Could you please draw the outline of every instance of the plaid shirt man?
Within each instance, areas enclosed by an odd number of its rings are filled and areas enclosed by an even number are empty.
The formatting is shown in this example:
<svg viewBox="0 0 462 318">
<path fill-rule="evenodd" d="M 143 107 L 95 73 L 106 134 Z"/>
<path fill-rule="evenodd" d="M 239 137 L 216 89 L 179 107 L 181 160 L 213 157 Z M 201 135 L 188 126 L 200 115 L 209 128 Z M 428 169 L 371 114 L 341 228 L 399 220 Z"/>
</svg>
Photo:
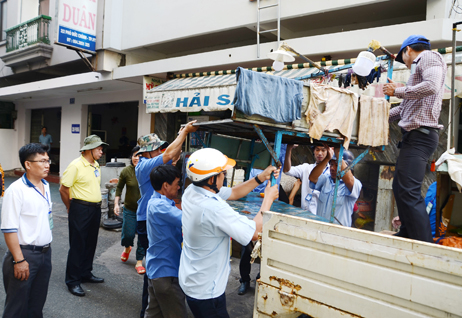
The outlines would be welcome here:
<svg viewBox="0 0 462 318">
<path fill-rule="evenodd" d="M 444 127 L 438 123 L 443 96 L 444 84 L 447 68 L 442 55 L 436 52 L 425 50 L 417 56 L 413 62 L 411 70 L 411 75 L 405 87 L 399 87 L 395 89 L 394 95 L 403 100 L 400 106 L 395 107 L 390 110 L 389 119 L 390 122 L 401 119 L 398 125 L 406 131 L 410 131 L 423 126 L 440 129 Z"/>
</svg>

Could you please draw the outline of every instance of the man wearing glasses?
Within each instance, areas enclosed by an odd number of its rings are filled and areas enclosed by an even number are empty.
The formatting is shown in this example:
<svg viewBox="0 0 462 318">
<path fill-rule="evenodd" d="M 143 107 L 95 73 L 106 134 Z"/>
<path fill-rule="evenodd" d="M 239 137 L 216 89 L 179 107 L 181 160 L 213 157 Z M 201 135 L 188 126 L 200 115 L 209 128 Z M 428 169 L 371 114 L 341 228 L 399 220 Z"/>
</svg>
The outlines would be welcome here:
<svg viewBox="0 0 462 318">
<path fill-rule="evenodd" d="M 85 293 L 79 284 L 83 283 L 103 283 L 104 279 L 96 277 L 92 274 L 92 268 L 93 260 L 96 248 L 101 216 L 101 200 L 102 200 L 100 188 L 101 178 L 101 173 L 98 161 L 103 153 L 103 146 L 108 146 L 108 144 L 103 142 L 97 135 L 90 135 L 84 139 L 84 147 L 80 148 L 81 156 L 70 163 L 63 174 L 61 180 L 60 193 L 62 200 L 68 210 L 69 238 L 70 249 L 69 249 L 66 270 L 66 276 L 65 280 L 69 290 L 73 295 L 80 296 L 85 296 Z"/>
<path fill-rule="evenodd" d="M 19 151 L 20 162 L 26 173 L 6 190 L 1 211 L 1 227 L 8 249 L 3 259 L 3 279 L 6 296 L 3 317 L 42 317 L 42 312 L 46 299 L 52 267 L 51 262 L 51 247 L 53 222 L 52 215 L 52 205 L 49 186 L 45 179 L 49 174 L 50 163 L 46 147 L 38 143 L 24 145 Z"/>
</svg>

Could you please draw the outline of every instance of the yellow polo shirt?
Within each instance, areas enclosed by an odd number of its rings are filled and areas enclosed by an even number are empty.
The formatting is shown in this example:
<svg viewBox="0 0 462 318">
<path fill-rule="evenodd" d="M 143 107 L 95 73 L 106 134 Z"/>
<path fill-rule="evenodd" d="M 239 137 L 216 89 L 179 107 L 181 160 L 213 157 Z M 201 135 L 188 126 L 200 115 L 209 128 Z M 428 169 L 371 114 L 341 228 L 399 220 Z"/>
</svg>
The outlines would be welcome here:
<svg viewBox="0 0 462 318">
<path fill-rule="evenodd" d="M 70 196 L 73 198 L 89 202 L 101 202 L 102 199 L 100 187 L 101 181 L 101 171 L 98 163 L 96 162 L 92 165 L 82 156 L 81 156 L 70 163 L 64 172 L 60 182 L 64 186 L 70 188 Z"/>
</svg>

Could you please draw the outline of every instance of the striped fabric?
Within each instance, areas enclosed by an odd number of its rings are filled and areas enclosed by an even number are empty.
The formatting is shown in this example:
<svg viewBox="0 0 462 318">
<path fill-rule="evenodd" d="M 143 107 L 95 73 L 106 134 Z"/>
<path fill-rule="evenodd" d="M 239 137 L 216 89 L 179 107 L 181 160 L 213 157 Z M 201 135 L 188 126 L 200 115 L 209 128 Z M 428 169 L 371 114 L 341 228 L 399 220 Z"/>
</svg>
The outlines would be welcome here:
<svg viewBox="0 0 462 318">
<path fill-rule="evenodd" d="M 204 72 L 181 74 L 174 75 L 176 78 L 171 80 L 148 91 L 148 93 L 193 89 L 234 86 L 237 84 L 236 79 L 235 70 L 224 70 L 222 71 Z M 319 72 L 318 68 L 309 67 L 309 63 L 301 63 L 299 64 L 289 64 L 281 71 L 276 71 L 272 73 L 275 75 L 294 79 L 298 79 Z M 354 63 L 356 59 L 351 59 L 337 60 L 322 62 L 317 62 L 323 67 L 328 70 L 342 66 Z M 450 64 L 452 48 L 450 47 L 431 50 L 444 54 L 445 62 Z M 260 72 L 273 72 L 271 67 L 250 68 L 249 70 Z M 403 65 L 399 63 L 395 63 L 394 70 L 396 71 L 403 69 L 408 72 L 407 68 Z M 456 63 L 462 63 L 462 54 L 456 53 Z M 462 51 L 462 45 L 456 48 L 457 52 Z M 383 60 L 385 56 L 379 56 L 377 60 Z"/>
<path fill-rule="evenodd" d="M 212 87 L 216 87 L 233 86 L 237 84 L 235 74 L 230 74 L 228 75 L 214 75 L 198 77 L 186 77 L 173 79 L 148 91 L 149 93 L 169 91 L 191 89 L 196 89 Z M 294 79 L 319 72 L 318 68 L 303 68 L 297 69 L 297 68 L 275 72 L 274 75 Z M 328 70 L 337 67 L 335 64 L 325 68 Z"/>
</svg>

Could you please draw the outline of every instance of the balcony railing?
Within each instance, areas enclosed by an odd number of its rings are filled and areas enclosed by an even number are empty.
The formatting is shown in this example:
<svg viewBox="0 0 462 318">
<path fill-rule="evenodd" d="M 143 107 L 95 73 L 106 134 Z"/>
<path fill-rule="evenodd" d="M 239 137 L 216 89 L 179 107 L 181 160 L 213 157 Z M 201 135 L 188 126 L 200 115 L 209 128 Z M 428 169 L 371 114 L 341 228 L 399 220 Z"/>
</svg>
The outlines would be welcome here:
<svg viewBox="0 0 462 318">
<path fill-rule="evenodd" d="M 21 49 L 37 43 L 41 43 L 50 44 L 49 33 L 49 25 L 52 18 L 48 16 L 42 15 L 5 30 L 7 37 L 6 51 L 11 52 L 15 50 Z"/>
</svg>

